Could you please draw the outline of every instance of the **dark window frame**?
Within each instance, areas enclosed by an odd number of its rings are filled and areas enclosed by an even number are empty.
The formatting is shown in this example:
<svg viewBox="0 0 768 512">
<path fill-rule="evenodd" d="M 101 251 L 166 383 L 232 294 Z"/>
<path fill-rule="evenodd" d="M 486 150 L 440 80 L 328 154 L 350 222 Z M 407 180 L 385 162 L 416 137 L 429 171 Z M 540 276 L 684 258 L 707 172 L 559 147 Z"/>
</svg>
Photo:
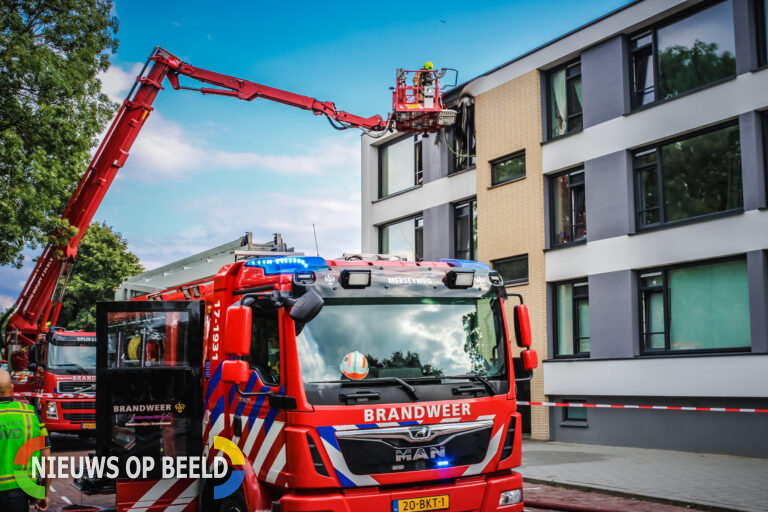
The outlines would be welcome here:
<svg viewBox="0 0 768 512">
<path fill-rule="evenodd" d="M 377 164 L 378 168 L 377 177 L 377 199 L 383 199 L 398 194 L 404 191 L 409 190 L 414 187 L 422 185 L 423 181 L 423 169 L 419 169 L 423 161 L 423 153 L 417 154 L 417 146 L 420 153 L 422 151 L 421 140 L 417 140 L 417 135 L 405 135 L 388 141 L 376 147 L 377 151 Z M 382 185 L 383 183 L 383 174 L 382 151 L 389 147 L 404 141 L 409 138 L 412 138 L 414 142 L 414 177 L 413 184 L 409 187 L 383 195 Z"/>
<path fill-rule="evenodd" d="M 581 112 L 577 114 L 570 114 L 568 97 L 569 83 L 577 77 L 581 80 L 582 76 L 581 67 L 581 58 L 580 56 L 568 62 L 546 71 L 547 101 L 547 140 L 553 140 L 583 131 L 583 103 Z M 577 129 L 568 129 L 562 134 L 553 135 L 552 117 L 552 113 L 554 105 L 552 94 L 553 87 L 552 80 L 553 75 L 563 69 L 566 69 L 566 79 L 565 83 L 566 95 L 566 115 L 567 126 L 571 126 L 571 118 L 581 117 L 581 127 Z M 578 73 L 569 77 L 568 69 L 578 65 L 579 69 Z"/>
<path fill-rule="evenodd" d="M 551 248 L 558 248 L 587 243 L 587 235 L 580 238 L 576 237 L 577 228 L 580 224 L 576 223 L 571 219 L 570 231 L 572 241 L 560 243 L 558 240 L 558 233 L 556 232 L 555 203 L 555 197 L 556 189 L 555 184 L 557 179 L 565 175 L 569 176 L 568 210 L 573 212 L 573 197 L 570 190 L 579 185 L 584 187 L 585 191 L 585 199 L 584 212 L 585 216 L 584 225 L 585 232 L 587 232 L 586 209 L 586 190 L 585 167 L 582 165 L 557 173 L 548 176 L 549 181 L 550 213 L 550 236 Z M 570 176 L 581 174 L 584 178 L 582 182 L 575 185 L 571 183 Z"/>
<path fill-rule="evenodd" d="M 521 150 L 517 151 L 490 161 L 489 163 L 491 167 L 491 187 L 495 186 L 518 181 L 526 178 L 527 174 L 526 155 L 525 148 Z M 501 181 L 496 179 L 495 166 L 509 160 L 517 159 L 522 157 L 523 163 L 523 175 L 513 178 Z"/>
<path fill-rule="evenodd" d="M 553 283 L 554 298 L 552 312 L 553 310 L 553 334 L 554 338 L 553 351 L 555 359 L 570 359 L 589 358 L 591 351 L 581 351 L 582 345 L 581 339 L 591 339 L 591 336 L 588 338 L 579 337 L 579 323 L 577 303 L 577 299 L 589 299 L 589 287 L 587 278 L 584 278 Z M 558 339 L 558 320 L 559 316 L 557 292 L 557 287 L 571 285 L 572 289 L 571 305 L 573 324 L 572 329 L 573 339 L 569 341 L 572 343 L 573 354 L 559 354 L 558 351 L 559 344 Z M 577 296 L 576 290 L 577 286 L 580 292 Z"/>
<path fill-rule="evenodd" d="M 475 197 L 455 203 L 453 206 L 453 219 L 454 223 L 453 230 L 453 257 L 457 259 L 461 259 L 474 261 L 478 255 L 475 254 L 474 241 L 474 234 L 473 217 L 472 213 L 477 211 L 477 198 Z M 469 257 L 465 258 L 458 255 L 458 219 L 468 217 L 470 221 L 470 230 Z M 467 208 L 468 214 L 459 216 L 459 210 L 466 206 Z"/>
<path fill-rule="evenodd" d="M 630 112 L 638 111 L 647 108 L 679 98 L 691 93 L 713 86 L 736 77 L 737 72 L 720 79 L 696 87 L 678 94 L 670 98 L 660 98 L 659 88 L 658 43 L 657 34 L 659 30 L 707 9 L 717 4 L 729 0 L 711 0 L 689 7 L 681 12 L 659 21 L 629 35 L 627 48 L 629 52 L 628 67 L 629 65 Z M 632 50 L 632 41 L 643 36 L 648 33 L 652 34 L 652 41 L 650 49 L 654 75 L 654 100 L 646 104 L 636 105 L 634 75 L 634 55 L 645 49 L 647 46 Z M 734 38 L 736 37 L 734 25 Z"/>
<path fill-rule="evenodd" d="M 414 220 L 414 248 L 415 260 L 419 261 L 423 260 L 423 212 L 421 212 L 416 214 L 396 219 L 377 226 L 378 232 L 378 252 L 381 254 L 386 254 L 389 250 L 385 251 L 383 248 L 383 232 L 387 227 L 409 220 Z M 419 244 L 419 236 L 421 236 L 421 244 Z M 420 255 L 418 251 L 420 247 L 422 251 Z"/>
<path fill-rule="evenodd" d="M 766 0 L 755 0 L 754 11 L 757 25 L 756 29 L 758 49 L 758 67 L 762 67 L 768 65 L 768 28 L 766 25 L 766 10 L 768 7 Z"/>
<path fill-rule="evenodd" d="M 735 126 L 740 128 L 739 120 L 735 119 L 730 121 L 663 140 L 637 149 L 632 152 L 632 158 L 635 204 L 635 219 L 637 232 L 642 232 L 709 220 L 744 212 L 744 206 L 707 214 L 671 221 L 665 221 L 664 196 L 664 178 L 662 160 L 659 156 L 659 152 L 662 147 Z M 652 208 L 644 208 L 643 191 L 640 176 L 641 172 L 651 169 L 650 165 L 637 165 L 637 157 L 643 154 L 648 154 L 651 150 L 656 152 L 655 164 L 658 207 Z M 644 224 L 642 216 L 647 211 L 658 210 L 659 214 L 658 221 L 652 224 Z M 742 194 L 744 185 L 742 181 Z"/>
<path fill-rule="evenodd" d="M 525 259 L 526 263 L 526 277 L 522 279 L 504 280 L 503 282 L 504 286 L 511 286 L 524 284 L 528 284 L 530 278 L 529 257 L 528 253 L 509 257 L 493 260 L 491 262 L 491 267 L 496 271 L 496 265 Z"/>
<path fill-rule="evenodd" d="M 671 342 L 670 335 L 671 331 L 670 298 L 668 280 L 669 272 L 680 269 L 719 264 L 735 261 L 746 261 L 746 254 L 734 256 L 682 263 L 639 270 L 635 271 L 638 288 L 638 307 L 640 355 L 645 356 L 661 355 L 668 356 L 700 354 L 735 353 L 751 352 L 751 346 L 708 349 L 671 349 Z M 647 348 L 646 336 L 656 334 L 662 334 L 662 332 L 646 332 L 644 327 L 650 323 L 648 317 L 649 312 L 645 306 L 645 292 L 663 293 L 664 321 L 663 319 L 665 343 L 665 349 L 657 349 Z M 650 277 L 654 274 L 660 274 L 662 278 L 662 285 L 644 287 L 642 282 L 644 277 Z"/>
</svg>

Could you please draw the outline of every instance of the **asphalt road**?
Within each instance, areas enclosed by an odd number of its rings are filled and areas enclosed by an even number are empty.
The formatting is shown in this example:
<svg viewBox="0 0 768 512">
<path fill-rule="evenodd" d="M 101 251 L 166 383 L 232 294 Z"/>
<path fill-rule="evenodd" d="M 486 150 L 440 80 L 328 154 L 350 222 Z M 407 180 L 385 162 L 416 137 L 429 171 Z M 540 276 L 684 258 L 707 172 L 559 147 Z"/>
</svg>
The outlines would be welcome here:
<svg viewBox="0 0 768 512">
<path fill-rule="evenodd" d="M 524 492 L 526 503 L 525 512 L 553 512 L 565 510 L 559 506 L 573 506 L 588 510 L 611 512 L 621 511 L 630 512 L 690 512 L 690 509 L 667 505 L 654 502 L 620 497 L 600 493 L 575 490 L 534 483 L 525 483 Z M 53 480 L 49 512 L 62 512 L 79 509 L 78 505 L 87 505 L 106 508 L 115 507 L 114 495 L 87 496 L 82 494 L 72 484 L 72 478 L 62 478 Z M 83 457 L 94 450 L 95 442 L 89 439 L 81 439 L 75 436 L 55 434 L 52 439 L 52 450 L 54 456 Z M 552 503 L 553 507 L 540 506 Z"/>
<path fill-rule="evenodd" d="M 114 495 L 103 495 L 91 496 L 83 495 L 72 485 L 72 478 L 60 478 L 52 480 L 49 507 L 49 512 L 59 512 L 74 509 L 73 505 L 91 505 L 106 508 L 114 508 L 115 504 Z M 58 457 L 74 457 L 78 459 L 94 451 L 95 443 L 93 439 L 81 439 L 76 436 L 57 434 L 52 434 L 52 455 Z"/>
</svg>

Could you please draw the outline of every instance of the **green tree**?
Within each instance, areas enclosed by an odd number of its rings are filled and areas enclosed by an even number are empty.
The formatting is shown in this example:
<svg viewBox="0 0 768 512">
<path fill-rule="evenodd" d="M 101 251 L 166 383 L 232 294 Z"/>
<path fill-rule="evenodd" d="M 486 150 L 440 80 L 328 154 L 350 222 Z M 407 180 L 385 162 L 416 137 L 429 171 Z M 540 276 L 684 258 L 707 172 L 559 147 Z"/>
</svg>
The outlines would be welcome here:
<svg viewBox="0 0 768 512">
<path fill-rule="evenodd" d="M 79 247 L 78 254 L 66 292 L 60 316 L 57 325 L 71 329 L 96 330 L 96 302 L 113 300 L 115 289 L 125 277 L 137 275 L 144 270 L 137 257 L 127 249 L 127 242 L 120 233 L 115 232 L 105 224 L 93 223 L 88 229 Z"/>
<path fill-rule="evenodd" d="M 116 106 L 100 90 L 101 84 L 96 74 L 109 68 L 108 50 L 114 52 L 117 47 L 117 19 L 109 14 L 113 3 L 109 0 L 1 0 L 0 9 L 0 265 L 14 264 L 18 268 L 22 262 L 21 252 L 25 246 L 34 248 L 41 244 L 63 242 L 76 233 L 59 219 L 90 159 L 90 152 L 98 135 L 114 112 Z"/>
</svg>

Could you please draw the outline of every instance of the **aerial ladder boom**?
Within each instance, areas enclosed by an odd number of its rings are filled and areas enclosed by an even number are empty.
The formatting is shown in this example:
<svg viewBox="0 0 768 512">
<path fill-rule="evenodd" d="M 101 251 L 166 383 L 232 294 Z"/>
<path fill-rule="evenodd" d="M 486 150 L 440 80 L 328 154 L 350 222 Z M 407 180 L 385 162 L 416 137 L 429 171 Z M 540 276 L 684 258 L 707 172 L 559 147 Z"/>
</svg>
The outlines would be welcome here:
<svg viewBox="0 0 768 512">
<path fill-rule="evenodd" d="M 310 111 L 317 115 L 325 115 L 337 129 L 359 128 L 372 133 L 382 133 L 390 127 L 390 116 L 385 120 L 379 115 L 365 118 L 337 110 L 334 104 L 234 77 L 198 68 L 185 63 L 164 49 L 156 47 L 119 110 L 62 216 L 77 232 L 66 245 L 45 248 L 14 306 L 7 311 L 6 344 L 15 343 L 26 345 L 34 343 L 40 333 L 47 332 L 49 326 L 57 322 L 68 277 L 76 257 L 79 244 L 117 173 L 127 160 L 130 150 L 152 109 L 152 105 L 166 77 L 174 89 L 196 90 L 202 93 L 233 97 L 247 101 L 262 98 Z M 181 85 L 179 78 L 184 76 L 215 87 L 190 88 Z"/>
</svg>

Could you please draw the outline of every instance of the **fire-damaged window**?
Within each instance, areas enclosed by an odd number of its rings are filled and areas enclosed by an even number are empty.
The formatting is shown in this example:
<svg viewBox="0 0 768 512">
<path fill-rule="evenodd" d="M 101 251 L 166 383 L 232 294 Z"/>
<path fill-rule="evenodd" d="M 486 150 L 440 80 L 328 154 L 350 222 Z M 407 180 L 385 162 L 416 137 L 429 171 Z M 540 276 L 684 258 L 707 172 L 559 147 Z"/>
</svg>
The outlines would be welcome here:
<svg viewBox="0 0 768 512">
<path fill-rule="evenodd" d="M 254 306 L 252 315 L 251 346 L 248 360 L 250 368 L 256 370 L 263 383 L 270 385 L 278 385 L 280 380 L 280 353 L 278 312 L 274 309 Z"/>
<path fill-rule="evenodd" d="M 476 153 L 474 101 L 471 97 L 463 96 L 455 107 L 458 111 L 454 126 L 449 130 L 450 134 L 449 149 L 451 153 L 451 165 L 449 168 L 450 173 L 458 172 L 476 167 Z"/>
</svg>

